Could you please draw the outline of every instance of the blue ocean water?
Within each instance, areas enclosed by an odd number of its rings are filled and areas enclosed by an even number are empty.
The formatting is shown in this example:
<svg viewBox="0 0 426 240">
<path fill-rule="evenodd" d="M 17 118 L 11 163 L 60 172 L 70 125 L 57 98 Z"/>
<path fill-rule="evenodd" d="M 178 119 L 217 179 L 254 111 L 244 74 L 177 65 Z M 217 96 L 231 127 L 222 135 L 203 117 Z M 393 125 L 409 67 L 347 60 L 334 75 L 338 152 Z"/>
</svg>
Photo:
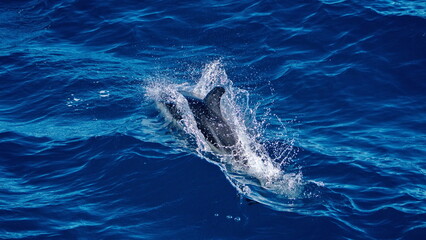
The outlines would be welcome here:
<svg viewBox="0 0 426 240">
<path fill-rule="evenodd" d="M 2 0 L 0 7 L 0 239 L 376 239 L 423 239 L 426 234 L 426 4 L 423 0 L 402 0 L 214 1 L 60 0 Z M 239 170 L 210 154 L 193 128 L 178 129 L 163 116 L 155 104 L 162 92 L 189 88 L 201 96 L 215 84 L 227 85 L 226 115 L 239 137 L 248 147 L 244 150 L 252 164 L 248 169 Z"/>
</svg>

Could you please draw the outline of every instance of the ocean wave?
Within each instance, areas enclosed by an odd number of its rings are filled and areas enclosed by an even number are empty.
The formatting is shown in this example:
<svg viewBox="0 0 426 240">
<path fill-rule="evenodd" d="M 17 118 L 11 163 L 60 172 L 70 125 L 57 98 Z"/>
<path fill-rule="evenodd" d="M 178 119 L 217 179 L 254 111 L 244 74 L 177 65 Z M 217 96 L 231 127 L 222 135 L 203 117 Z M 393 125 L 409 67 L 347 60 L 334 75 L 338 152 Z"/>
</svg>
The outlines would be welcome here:
<svg viewBox="0 0 426 240">
<path fill-rule="evenodd" d="M 284 2 L 276 1 L 203 1 L 199 2 L 135 1 L 32 0 L 28 1 L 1 1 L 0 14 L 0 167 L 0 238 L 11 239 L 44 238 L 154 238 L 201 239 L 208 238 L 247 239 L 317 238 L 338 239 L 422 239 L 425 234 L 425 123 L 426 62 L 425 57 L 425 7 L 423 1 L 387 1 L 320 0 Z M 197 138 L 168 124 L 158 112 L 152 100 L 145 97 L 149 90 L 170 91 L 173 86 L 189 87 L 212 78 L 223 80 L 197 87 L 200 97 L 216 84 L 224 84 L 236 94 L 236 104 L 228 104 L 227 113 L 234 126 L 253 145 L 262 147 L 261 153 L 269 156 L 273 172 L 280 172 L 288 181 L 268 182 L 273 185 L 284 184 L 284 196 L 266 190 L 258 181 L 269 171 L 259 171 L 253 175 L 217 165 L 217 158 L 201 150 Z"/>
</svg>

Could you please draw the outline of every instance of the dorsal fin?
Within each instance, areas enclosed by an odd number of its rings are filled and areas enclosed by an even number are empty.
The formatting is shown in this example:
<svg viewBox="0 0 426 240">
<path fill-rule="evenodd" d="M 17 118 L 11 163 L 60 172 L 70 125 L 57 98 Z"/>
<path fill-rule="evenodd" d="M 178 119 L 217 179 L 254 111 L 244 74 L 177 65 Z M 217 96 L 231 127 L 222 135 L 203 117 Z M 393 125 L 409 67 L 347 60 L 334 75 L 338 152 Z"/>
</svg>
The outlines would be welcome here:
<svg viewBox="0 0 426 240">
<path fill-rule="evenodd" d="M 221 98 L 225 92 L 225 89 L 222 87 L 215 87 L 208 93 L 204 99 L 204 101 L 211 110 L 220 116 L 222 116 L 220 106 L 220 102 Z"/>
</svg>

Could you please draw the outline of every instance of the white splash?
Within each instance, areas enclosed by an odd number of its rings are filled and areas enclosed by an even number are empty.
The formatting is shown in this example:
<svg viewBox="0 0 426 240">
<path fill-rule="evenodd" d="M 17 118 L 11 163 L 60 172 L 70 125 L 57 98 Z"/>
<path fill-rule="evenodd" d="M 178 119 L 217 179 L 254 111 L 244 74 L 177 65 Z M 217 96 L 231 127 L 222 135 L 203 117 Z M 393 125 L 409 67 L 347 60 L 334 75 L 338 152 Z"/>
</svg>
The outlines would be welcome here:
<svg viewBox="0 0 426 240">
<path fill-rule="evenodd" d="M 230 81 L 220 61 L 214 61 L 206 65 L 199 80 L 194 87 L 186 83 L 176 84 L 163 79 L 156 79 L 149 82 L 146 87 L 146 97 L 154 100 L 167 119 L 172 119 L 160 102 L 169 101 L 174 102 L 182 115 L 183 119 L 175 123 L 196 140 L 196 151 L 202 157 L 220 166 L 228 179 L 240 193 L 256 201 L 265 202 L 261 199 L 264 194 L 259 193 L 259 188 L 291 199 L 298 198 L 303 189 L 302 173 L 287 173 L 283 171 L 282 165 L 290 160 L 293 146 L 287 146 L 287 149 L 274 149 L 278 154 L 279 159 L 272 159 L 264 145 L 260 141 L 261 136 L 264 126 L 256 121 L 255 110 L 249 106 L 249 92 L 245 90 L 234 87 L 232 81 Z M 216 86 L 223 86 L 227 93 L 222 97 L 221 106 L 222 114 L 238 139 L 238 156 L 246 160 L 244 164 L 236 162 L 231 156 L 219 156 L 213 153 L 197 126 L 194 118 L 185 99 L 180 92 L 184 91 L 202 99 Z"/>
</svg>

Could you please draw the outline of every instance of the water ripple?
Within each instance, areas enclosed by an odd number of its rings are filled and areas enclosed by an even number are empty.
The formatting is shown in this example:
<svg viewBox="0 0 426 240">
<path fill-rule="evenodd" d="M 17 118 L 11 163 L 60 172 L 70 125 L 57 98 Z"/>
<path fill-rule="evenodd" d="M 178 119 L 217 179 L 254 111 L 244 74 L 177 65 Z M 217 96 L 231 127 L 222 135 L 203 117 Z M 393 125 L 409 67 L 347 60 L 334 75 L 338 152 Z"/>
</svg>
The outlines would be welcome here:
<svg viewBox="0 0 426 240">
<path fill-rule="evenodd" d="M 426 8 L 423 1 L 357 0 L 263 1 L 179 1 L 136 1 L 33 0 L 29 1 L 2 1 L 0 8 L 0 174 L 0 239 L 53 238 L 57 239 L 94 238 L 128 239 L 153 238 L 202 239 L 206 238 L 247 239 L 317 238 L 336 239 L 423 239 L 426 231 L 425 208 L 426 100 L 426 57 Z M 219 59 L 234 88 L 246 91 L 249 100 L 243 101 L 253 118 L 247 119 L 251 128 L 256 120 L 263 123 L 259 140 L 278 161 L 285 159 L 280 170 L 290 174 L 300 173 L 299 178 L 306 181 L 299 199 L 279 198 L 261 191 L 258 198 L 263 199 L 267 206 L 246 199 L 232 186 L 219 167 L 198 156 L 186 136 L 163 121 L 152 102 L 144 98 L 146 82 L 164 81 L 173 84 L 192 84 L 201 77 L 203 66 Z"/>
</svg>

